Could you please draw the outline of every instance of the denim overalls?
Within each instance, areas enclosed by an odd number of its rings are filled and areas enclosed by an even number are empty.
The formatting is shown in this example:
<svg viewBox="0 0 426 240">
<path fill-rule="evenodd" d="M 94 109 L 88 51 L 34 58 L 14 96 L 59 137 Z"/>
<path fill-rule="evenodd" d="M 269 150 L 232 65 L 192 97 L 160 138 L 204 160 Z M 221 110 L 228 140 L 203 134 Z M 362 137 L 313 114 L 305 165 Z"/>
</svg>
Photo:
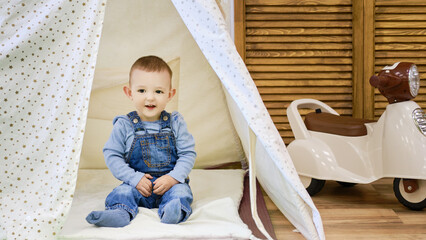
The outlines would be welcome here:
<svg viewBox="0 0 426 240">
<path fill-rule="evenodd" d="M 174 167 L 178 158 L 177 154 L 175 137 L 171 129 L 171 115 L 165 111 L 162 112 L 160 117 L 161 127 L 159 133 L 150 134 L 148 133 L 136 111 L 128 114 L 129 119 L 132 124 L 135 136 L 126 161 L 130 167 L 139 172 L 150 174 L 154 178 L 150 181 L 153 182 L 158 178 L 170 172 Z M 192 212 L 190 205 L 193 199 L 192 193 L 187 181 L 184 183 L 179 183 L 170 188 L 162 197 L 153 193 L 149 197 L 145 197 L 140 194 L 136 188 L 124 183 L 114 189 L 108 196 L 105 203 L 107 210 L 121 208 L 126 210 L 130 214 L 132 219 L 137 215 L 139 206 L 149 208 L 159 208 L 158 213 L 163 223 L 178 223 L 186 220 Z M 140 131 L 145 131 L 143 135 L 135 134 Z"/>
</svg>

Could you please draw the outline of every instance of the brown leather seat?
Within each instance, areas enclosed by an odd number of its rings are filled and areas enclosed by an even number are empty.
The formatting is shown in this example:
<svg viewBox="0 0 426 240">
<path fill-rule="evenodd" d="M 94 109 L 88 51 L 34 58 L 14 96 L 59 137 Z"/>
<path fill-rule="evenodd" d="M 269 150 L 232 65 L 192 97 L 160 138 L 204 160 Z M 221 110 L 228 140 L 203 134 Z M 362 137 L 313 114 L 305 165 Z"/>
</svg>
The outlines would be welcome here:
<svg viewBox="0 0 426 240">
<path fill-rule="evenodd" d="M 341 116 L 323 112 L 319 113 L 312 112 L 306 115 L 305 120 L 305 124 L 308 130 L 321 132 L 339 135 L 346 136 L 362 136 L 367 135 L 367 130 L 364 124 L 365 123 L 375 122 L 376 121 L 354 118 L 346 116 Z"/>
</svg>

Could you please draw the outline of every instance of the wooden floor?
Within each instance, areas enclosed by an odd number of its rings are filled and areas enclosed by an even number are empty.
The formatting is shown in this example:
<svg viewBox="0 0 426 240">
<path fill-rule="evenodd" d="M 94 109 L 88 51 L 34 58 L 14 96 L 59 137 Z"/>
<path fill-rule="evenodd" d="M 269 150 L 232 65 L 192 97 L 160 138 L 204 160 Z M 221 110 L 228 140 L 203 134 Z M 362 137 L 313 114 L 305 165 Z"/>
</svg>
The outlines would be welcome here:
<svg viewBox="0 0 426 240">
<path fill-rule="evenodd" d="M 426 210 L 420 211 L 413 211 L 409 210 L 399 203 L 393 194 L 392 183 L 393 179 L 381 179 L 371 184 L 359 184 L 353 187 L 345 188 L 332 181 L 327 181 L 322 191 L 312 198 L 322 218 L 326 239 L 350 240 L 351 239 L 362 240 L 366 239 L 371 240 L 391 240 L 395 239 L 402 240 L 406 239 L 415 240 L 426 239 Z M 295 229 L 277 208 L 269 198 L 265 196 L 266 204 L 273 224 L 277 239 L 289 239 L 293 240 L 304 239 L 302 235 L 294 231 Z"/>
</svg>

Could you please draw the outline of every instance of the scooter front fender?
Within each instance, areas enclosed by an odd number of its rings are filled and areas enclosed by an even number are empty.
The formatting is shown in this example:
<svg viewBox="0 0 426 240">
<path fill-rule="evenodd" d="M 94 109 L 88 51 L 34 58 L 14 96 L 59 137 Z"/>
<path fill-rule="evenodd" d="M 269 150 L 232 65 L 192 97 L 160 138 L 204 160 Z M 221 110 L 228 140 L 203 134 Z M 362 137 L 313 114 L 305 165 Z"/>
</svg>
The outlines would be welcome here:
<svg viewBox="0 0 426 240">
<path fill-rule="evenodd" d="M 386 115 L 383 138 L 383 149 L 384 175 L 390 177 L 407 178 L 422 179 L 426 179 L 426 137 L 420 131 L 415 124 L 411 113 L 417 108 L 420 108 L 418 104 L 412 101 L 407 101 L 405 102 L 397 103 L 388 105 L 386 109 Z"/>
<path fill-rule="evenodd" d="M 369 178 L 355 174 L 339 165 L 337 160 L 331 148 L 323 141 L 317 138 L 310 138 L 308 139 L 297 139 L 290 143 L 287 148 L 297 171 L 299 175 L 305 176 L 318 179 L 328 180 L 332 180 L 355 183 L 368 183 L 377 179 L 373 178 Z"/>
</svg>

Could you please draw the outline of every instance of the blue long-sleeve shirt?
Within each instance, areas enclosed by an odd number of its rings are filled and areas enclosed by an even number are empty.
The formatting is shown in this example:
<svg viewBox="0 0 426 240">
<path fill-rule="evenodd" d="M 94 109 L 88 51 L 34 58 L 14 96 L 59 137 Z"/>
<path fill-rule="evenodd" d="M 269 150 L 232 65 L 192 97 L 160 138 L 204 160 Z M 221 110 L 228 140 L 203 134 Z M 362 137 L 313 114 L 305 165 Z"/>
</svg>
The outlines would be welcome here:
<svg viewBox="0 0 426 240">
<path fill-rule="evenodd" d="M 125 160 L 128 156 L 135 134 L 132 124 L 127 116 L 122 115 L 117 117 L 113 120 L 113 129 L 109 139 L 106 143 L 103 150 L 105 161 L 107 166 L 116 178 L 134 187 L 139 183 L 145 173 L 134 170 Z M 173 112 L 171 115 L 171 120 L 172 130 L 176 140 L 176 146 L 178 159 L 172 171 L 167 174 L 182 183 L 184 182 L 195 164 L 196 153 L 194 149 L 195 143 L 193 136 L 188 131 L 187 126 L 181 114 L 177 112 Z M 143 122 L 144 126 L 149 133 L 158 133 L 161 127 L 160 121 L 148 122 Z M 138 134 L 144 134 L 143 130 L 135 133 Z"/>
</svg>

